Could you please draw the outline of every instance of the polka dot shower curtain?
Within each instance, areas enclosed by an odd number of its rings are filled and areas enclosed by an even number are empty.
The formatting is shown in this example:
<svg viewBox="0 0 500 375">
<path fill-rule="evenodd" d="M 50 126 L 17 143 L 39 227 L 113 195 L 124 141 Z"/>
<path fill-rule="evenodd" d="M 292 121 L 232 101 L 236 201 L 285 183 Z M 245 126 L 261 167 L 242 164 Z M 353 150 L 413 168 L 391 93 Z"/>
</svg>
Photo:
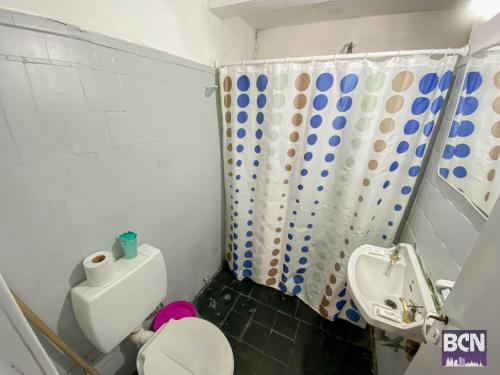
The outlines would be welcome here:
<svg viewBox="0 0 500 375">
<path fill-rule="evenodd" d="M 456 57 L 446 56 L 438 60 L 425 56 L 391 58 L 384 61 L 357 60 L 230 66 L 220 67 L 221 98 L 223 117 L 223 149 L 227 212 L 226 260 L 238 279 L 249 277 L 256 282 L 278 289 L 284 293 L 297 296 L 324 317 L 330 319 L 344 318 L 364 325 L 346 287 L 347 260 L 352 251 L 365 242 L 388 247 L 393 239 L 420 170 L 423 156 L 452 79 Z"/>
<path fill-rule="evenodd" d="M 469 199 L 484 213 L 490 213 L 500 193 L 500 185 L 495 178 L 496 170 L 500 168 L 500 51 L 490 51 L 471 58 L 462 88 L 462 92 L 443 152 L 439 168 L 439 174 L 455 188 Z"/>
</svg>

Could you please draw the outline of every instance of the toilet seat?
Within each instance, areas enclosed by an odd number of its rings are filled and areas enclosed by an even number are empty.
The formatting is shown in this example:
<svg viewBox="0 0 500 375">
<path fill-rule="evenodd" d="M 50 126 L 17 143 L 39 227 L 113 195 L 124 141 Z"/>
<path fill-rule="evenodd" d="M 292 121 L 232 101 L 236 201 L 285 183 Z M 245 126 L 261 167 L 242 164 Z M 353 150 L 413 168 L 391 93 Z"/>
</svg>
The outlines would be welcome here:
<svg viewBox="0 0 500 375">
<path fill-rule="evenodd" d="M 137 367 L 139 375 L 233 375 L 234 361 L 232 350 L 229 343 L 224 335 L 214 324 L 199 318 L 185 318 L 180 320 L 172 320 L 166 324 L 150 339 L 140 349 L 137 358 Z"/>
</svg>

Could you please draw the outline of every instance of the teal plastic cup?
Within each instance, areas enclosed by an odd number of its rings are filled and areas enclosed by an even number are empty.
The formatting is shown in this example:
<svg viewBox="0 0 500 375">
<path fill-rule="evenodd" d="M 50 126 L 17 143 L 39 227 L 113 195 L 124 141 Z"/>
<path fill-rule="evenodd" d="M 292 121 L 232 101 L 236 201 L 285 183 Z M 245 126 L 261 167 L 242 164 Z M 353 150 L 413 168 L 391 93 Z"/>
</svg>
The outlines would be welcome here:
<svg viewBox="0 0 500 375">
<path fill-rule="evenodd" d="M 129 231 L 124 233 L 120 234 L 119 239 L 121 245 L 124 252 L 124 257 L 127 259 L 131 259 L 135 258 L 138 254 L 137 247 L 137 234 L 131 231 Z"/>
</svg>

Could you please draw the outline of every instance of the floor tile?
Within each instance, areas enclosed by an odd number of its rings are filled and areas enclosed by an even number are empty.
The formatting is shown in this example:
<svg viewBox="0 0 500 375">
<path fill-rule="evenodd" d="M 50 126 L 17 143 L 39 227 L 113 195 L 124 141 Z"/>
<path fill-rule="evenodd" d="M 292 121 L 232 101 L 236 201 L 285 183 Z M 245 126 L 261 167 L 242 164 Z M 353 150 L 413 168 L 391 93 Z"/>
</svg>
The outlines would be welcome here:
<svg viewBox="0 0 500 375">
<path fill-rule="evenodd" d="M 240 293 L 249 296 L 255 284 L 248 278 L 246 278 L 240 281 L 235 278 L 233 278 L 233 279 L 229 285 L 231 288 L 239 292 Z"/>
<path fill-rule="evenodd" d="M 284 313 L 293 316 L 295 313 L 297 307 L 298 299 L 295 297 L 290 296 L 286 295 L 278 295 L 277 297 L 273 298 L 271 302 L 271 306 Z"/>
<path fill-rule="evenodd" d="M 278 291 L 270 287 L 268 287 L 261 285 L 256 284 L 253 289 L 251 293 L 251 297 L 266 305 L 270 305 L 273 301 L 278 299 L 280 297 L 281 293 Z"/>
<path fill-rule="evenodd" d="M 233 354 L 237 349 L 237 348 L 240 343 L 239 339 L 236 338 L 230 335 L 226 334 L 225 335 L 233 351 Z"/>
<path fill-rule="evenodd" d="M 208 300 L 204 299 L 199 300 L 197 305 L 197 309 L 202 318 L 206 319 L 219 326 L 228 314 L 232 307 L 235 303 L 238 297 L 238 293 L 226 287 L 219 291 L 220 292 L 213 297 L 208 298 Z"/>
<path fill-rule="evenodd" d="M 299 325 L 295 340 L 295 346 L 313 347 L 318 348 L 322 345 L 321 344 L 323 333 L 320 329 L 314 327 L 302 322 L 299 322 Z"/>
<path fill-rule="evenodd" d="M 262 354 L 253 348 L 241 342 L 236 351 L 233 353 L 234 355 L 235 364 L 234 375 L 257 375 L 257 369 L 256 365 L 261 358 Z"/>
<path fill-rule="evenodd" d="M 207 288 L 201 295 L 197 297 L 194 303 L 197 309 L 199 316 L 217 325 L 219 325 L 224 320 L 228 313 L 234 302 L 223 298 L 221 294 L 221 290 L 216 290 L 213 288 Z"/>
<path fill-rule="evenodd" d="M 267 340 L 271 332 L 270 328 L 256 322 L 252 321 L 245 332 L 242 338 L 243 342 L 252 346 L 256 348 L 261 351 L 262 351 Z"/>
<path fill-rule="evenodd" d="M 352 324 L 342 319 L 338 319 L 334 321 L 329 321 L 323 322 L 323 329 L 342 338 L 346 340 L 349 338 L 350 334 L 350 327 Z"/>
<path fill-rule="evenodd" d="M 283 363 L 287 364 L 292 348 L 293 342 L 287 338 L 274 332 L 269 336 L 264 346 L 264 354 L 265 354 Z"/>
<path fill-rule="evenodd" d="M 333 340 L 323 340 L 322 338 L 325 333 L 312 326 L 302 323 L 299 331 L 294 345 L 289 363 L 289 375 L 304 374 L 337 374 L 336 370 L 338 362 L 337 357 L 341 356 L 338 347 L 344 343 L 334 335 L 330 336 Z"/>
<path fill-rule="evenodd" d="M 237 300 L 234 306 L 233 305 L 233 310 L 236 311 L 241 314 L 248 317 L 252 317 L 257 308 L 257 306 L 258 302 L 248 297 L 241 295 L 240 295 Z"/>
<path fill-rule="evenodd" d="M 293 340 L 295 339 L 295 334 L 297 330 L 298 326 L 298 321 L 291 317 L 280 312 L 277 316 L 273 329 L 274 330 Z"/>
<path fill-rule="evenodd" d="M 340 347 L 339 345 L 337 352 L 338 353 L 331 365 L 335 366 L 337 373 L 356 374 L 372 374 L 373 372 L 372 356 L 371 352 L 360 347 L 344 342 Z"/>
<path fill-rule="evenodd" d="M 213 279 L 211 282 L 211 285 L 216 288 L 222 289 L 225 286 L 227 286 L 235 279 L 231 272 L 225 264 L 222 268 Z"/>
<path fill-rule="evenodd" d="M 271 328 L 273 327 L 275 320 L 276 317 L 278 312 L 274 309 L 268 306 L 259 303 L 254 314 L 253 319 L 258 322 L 263 324 Z"/>
<path fill-rule="evenodd" d="M 337 319 L 336 321 L 323 323 L 323 326 L 326 332 L 333 334 L 345 340 L 350 343 L 360 346 L 368 350 L 372 350 L 371 334 L 369 326 L 364 329 L 353 324 L 345 320 L 341 319 Z"/>
<path fill-rule="evenodd" d="M 295 297 L 285 296 L 275 289 L 256 284 L 249 279 L 239 281 L 234 278 L 228 267 L 224 266 L 207 287 L 194 300 L 200 316 L 219 325 L 225 334 L 232 348 L 235 361 L 234 375 L 303 375 L 358 374 L 369 375 L 373 374 L 373 364 L 370 329 L 362 329 L 344 320 L 332 322 L 323 319 L 313 310 Z"/>
<path fill-rule="evenodd" d="M 307 305 L 304 302 L 300 301 L 295 315 L 297 318 L 307 323 L 319 328 L 323 319 L 319 314 Z"/>
<path fill-rule="evenodd" d="M 258 374 L 263 375 L 285 375 L 287 368 L 284 364 L 282 364 L 271 358 L 265 355 L 262 355 L 260 360 L 257 365 Z"/>
<path fill-rule="evenodd" d="M 224 322 L 221 328 L 225 333 L 235 337 L 236 338 L 240 338 L 245 330 L 247 325 L 250 319 L 234 311 L 231 311 Z"/>
</svg>

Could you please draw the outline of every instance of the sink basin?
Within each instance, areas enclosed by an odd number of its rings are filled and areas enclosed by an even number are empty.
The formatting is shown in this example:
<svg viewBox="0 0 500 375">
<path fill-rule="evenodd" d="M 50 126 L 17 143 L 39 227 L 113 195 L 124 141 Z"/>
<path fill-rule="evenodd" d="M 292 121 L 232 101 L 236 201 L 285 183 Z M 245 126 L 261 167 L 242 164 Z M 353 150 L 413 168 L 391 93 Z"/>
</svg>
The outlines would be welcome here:
<svg viewBox="0 0 500 375">
<path fill-rule="evenodd" d="M 428 286 L 412 245 L 402 243 L 399 254 L 400 259 L 394 263 L 390 263 L 390 256 L 395 248 L 388 249 L 372 245 L 366 244 L 356 249 L 351 255 L 348 265 L 348 283 L 351 294 L 355 301 L 361 314 L 368 324 L 390 333 L 412 339 L 421 340 L 422 324 L 427 313 L 436 313 L 436 309 Z M 421 306 L 415 314 L 415 322 L 405 323 L 402 318 L 403 314 L 403 305 L 400 299 L 402 297 Z"/>
</svg>

